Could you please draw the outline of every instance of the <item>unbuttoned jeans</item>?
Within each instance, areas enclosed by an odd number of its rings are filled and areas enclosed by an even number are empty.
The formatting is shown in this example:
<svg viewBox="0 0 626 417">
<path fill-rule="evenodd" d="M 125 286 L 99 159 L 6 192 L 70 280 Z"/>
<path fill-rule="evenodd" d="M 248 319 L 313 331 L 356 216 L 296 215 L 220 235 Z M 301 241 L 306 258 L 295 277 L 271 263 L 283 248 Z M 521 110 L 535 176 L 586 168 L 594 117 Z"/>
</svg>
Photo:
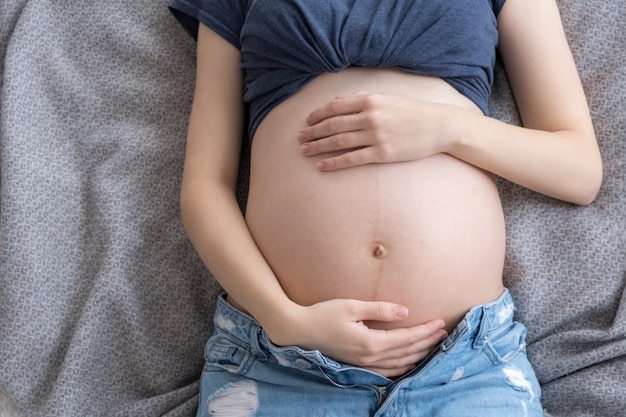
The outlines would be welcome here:
<svg viewBox="0 0 626 417">
<path fill-rule="evenodd" d="M 448 338 L 427 358 L 402 378 L 392 380 L 371 371 L 329 359 L 317 351 L 310 351 L 295 347 L 279 347 L 273 344 L 265 332 L 253 318 L 228 304 L 223 294 L 219 298 L 214 318 L 214 334 L 207 343 L 205 350 L 206 363 L 202 377 L 198 416 L 224 416 L 315 417 L 320 416 L 355 417 L 359 416 L 394 417 L 414 416 L 435 417 L 491 417 L 543 416 L 539 384 L 526 355 L 525 326 L 513 320 L 514 306 L 510 293 L 506 290 L 498 300 L 472 308 Z"/>
</svg>

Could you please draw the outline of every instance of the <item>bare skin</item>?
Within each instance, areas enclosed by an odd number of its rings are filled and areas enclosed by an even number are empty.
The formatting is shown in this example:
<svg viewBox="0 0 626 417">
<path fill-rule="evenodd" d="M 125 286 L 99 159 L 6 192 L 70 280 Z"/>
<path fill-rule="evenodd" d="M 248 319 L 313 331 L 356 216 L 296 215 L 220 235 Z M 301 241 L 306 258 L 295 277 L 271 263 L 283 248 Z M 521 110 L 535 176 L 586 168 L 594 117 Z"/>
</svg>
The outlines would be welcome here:
<svg viewBox="0 0 626 417">
<path fill-rule="evenodd" d="M 504 224 L 499 197 L 491 175 L 451 156 L 441 154 L 416 161 L 364 166 L 330 173 L 320 172 L 317 166 L 320 157 L 307 157 L 296 138 L 310 112 L 339 94 L 361 91 L 401 94 L 427 101 L 451 104 L 479 113 L 475 105 L 443 81 L 389 70 L 350 69 L 338 74 L 325 74 L 273 110 L 261 124 L 253 141 L 250 190 L 246 214 L 247 224 L 257 244 L 289 297 L 298 304 L 307 305 L 338 298 L 395 302 L 408 307 L 410 314 L 406 319 L 393 322 L 369 322 L 370 327 L 381 328 L 407 327 L 442 318 L 450 332 L 471 306 L 495 300 L 503 291 L 501 275 L 504 255 Z"/>
<path fill-rule="evenodd" d="M 240 213 L 235 190 L 245 121 L 240 51 L 202 24 L 198 36 L 197 81 L 190 121 L 181 193 L 181 212 L 185 228 L 200 256 L 236 305 L 252 314 L 275 343 L 319 350 L 330 357 L 389 376 L 401 375 L 425 357 L 470 306 L 492 300 L 500 294 L 504 233 L 500 203 L 489 172 L 532 190 L 574 204 L 589 205 L 597 195 L 602 179 L 602 164 L 585 96 L 562 26 L 556 2 L 543 0 L 507 0 L 498 19 L 499 47 L 524 127 L 514 126 L 484 116 L 441 81 L 403 75 L 387 71 L 347 71 L 336 76 L 323 75 L 271 113 L 257 131 L 252 150 L 251 185 L 247 219 Z"/>
</svg>

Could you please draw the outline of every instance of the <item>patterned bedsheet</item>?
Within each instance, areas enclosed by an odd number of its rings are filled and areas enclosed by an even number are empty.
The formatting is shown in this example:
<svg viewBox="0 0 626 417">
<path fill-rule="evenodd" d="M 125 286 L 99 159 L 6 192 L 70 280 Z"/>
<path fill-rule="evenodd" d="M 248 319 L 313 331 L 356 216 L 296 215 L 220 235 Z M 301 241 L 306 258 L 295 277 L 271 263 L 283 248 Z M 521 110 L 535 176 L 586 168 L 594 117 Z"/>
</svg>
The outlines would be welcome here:
<svg viewBox="0 0 626 417">
<path fill-rule="evenodd" d="M 66 0 L 2 0 L 0 7 L 0 313 L 0 389 L 13 399 L 21 416 L 194 416 L 204 343 L 211 330 L 211 315 L 219 288 L 192 249 L 181 226 L 178 197 L 187 120 L 193 88 L 195 45 L 168 13 L 166 0 L 79 2 Z M 549 417 L 621 416 L 626 406 L 626 94 L 626 2 L 558 1 L 587 93 L 605 163 L 605 182 L 596 203 L 584 209 L 542 197 L 504 181 L 499 182 L 508 224 L 508 243 L 505 280 L 518 304 L 517 317 L 529 328 L 529 353 L 543 386 L 543 401 Z M 491 108 L 494 117 L 517 123 L 517 115 L 502 69 L 498 68 Z M 245 197 L 246 166 L 242 168 L 241 196 Z"/>
</svg>

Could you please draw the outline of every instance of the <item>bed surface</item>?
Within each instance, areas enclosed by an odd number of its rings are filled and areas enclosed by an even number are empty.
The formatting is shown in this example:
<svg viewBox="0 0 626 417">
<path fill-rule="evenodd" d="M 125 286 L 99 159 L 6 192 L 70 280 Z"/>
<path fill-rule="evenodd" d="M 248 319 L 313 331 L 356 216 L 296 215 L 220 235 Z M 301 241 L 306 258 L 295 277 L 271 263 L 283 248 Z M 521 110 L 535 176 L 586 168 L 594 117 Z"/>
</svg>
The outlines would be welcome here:
<svg viewBox="0 0 626 417">
<path fill-rule="evenodd" d="M 67 0 L 1 0 L 0 5 L 0 305 L 0 395 L 12 398 L 21 416 L 147 416 L 192 417 L 195 412 L 204 343 L 211 331 L 211 315 L 219 288 L 196 255 L 181 226 L 178 199 L 186 129 L 193 91 L 195 44 L 168 13 L 166 1 L 139 0 L 79 3 Z M 543 387 L 543 401 L 548 417 L 623 416 L 626 409 L 626 30 L 626 2 L 589 2 L 582 0 L 559 0 L 566 29 L 587 93 L 605 165 L 605 180 L 598 199 L 590 207 L 577 207 L 540 196 L 504 181 L 499 181 L 508 227 L 505 281 L 517 302 L 517 318 L 528 326 L 529 354 Z M 519 121 L 501 68 L 497 68 L 491 116 L 514 122 Z M 245 166 L 239 194 L 245 197 Z"/>
</svg>

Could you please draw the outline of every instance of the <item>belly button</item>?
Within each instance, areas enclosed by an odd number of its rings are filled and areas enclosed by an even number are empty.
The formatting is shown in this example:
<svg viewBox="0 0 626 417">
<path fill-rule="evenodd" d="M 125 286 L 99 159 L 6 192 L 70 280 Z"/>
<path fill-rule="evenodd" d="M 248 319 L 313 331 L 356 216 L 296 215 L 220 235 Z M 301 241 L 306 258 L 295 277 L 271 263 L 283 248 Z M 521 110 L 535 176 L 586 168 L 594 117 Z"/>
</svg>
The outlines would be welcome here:
<svg viewBox="0 0 626 417">
<path fill-rule="evenodd" d="M 375 243 L 372 250 L 372 255 L 376 258 L 384 258 L 387 252 L 386 248 L 381 244 L 379 243 Z"/>
</svg>

